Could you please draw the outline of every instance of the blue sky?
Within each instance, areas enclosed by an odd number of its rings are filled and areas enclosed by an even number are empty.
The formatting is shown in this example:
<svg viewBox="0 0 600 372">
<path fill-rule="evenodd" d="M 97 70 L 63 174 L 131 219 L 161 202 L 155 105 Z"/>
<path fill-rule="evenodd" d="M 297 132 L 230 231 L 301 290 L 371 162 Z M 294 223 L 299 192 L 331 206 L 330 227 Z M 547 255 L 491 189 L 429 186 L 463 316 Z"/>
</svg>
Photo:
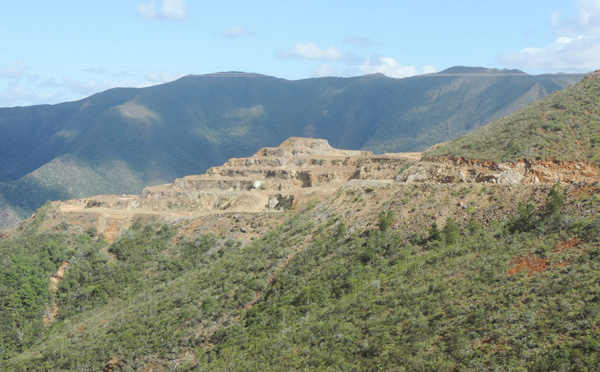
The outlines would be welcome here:
<svg viewBox="0 0 600 372">
<path fill-rule="evenodd" d="M 292 80 L 326 76 L 353 76 L 379 72 L 398 78 L 438 71 L 457 65 L 520 69 L 529 73 L 584 72 L 600 69 L 600 0 L 505 0 L 501 1 L 441 0 L 344 0 L 260 0 L 250 1 L 154 0 L 52 1 L 30 0 L 0 0 L 0 33 L 2 40 L 0 51 L 0 107 L 61 102 L 78 99 L 117 86 L 142 87 L 172 81 L 184 75 L 228 71 L 255 72 Z"/>
</svg>

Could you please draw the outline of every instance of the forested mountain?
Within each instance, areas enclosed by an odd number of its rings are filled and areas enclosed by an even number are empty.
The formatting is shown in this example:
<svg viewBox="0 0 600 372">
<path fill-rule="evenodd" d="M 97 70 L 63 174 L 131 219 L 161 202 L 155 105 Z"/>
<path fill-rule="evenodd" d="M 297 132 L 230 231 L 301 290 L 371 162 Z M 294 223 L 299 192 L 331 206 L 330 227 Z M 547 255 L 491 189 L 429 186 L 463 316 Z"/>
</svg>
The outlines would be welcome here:
<svg viewBox="0 0 600 372">
<path fill-rule="evenodd" d="M 0 369 L 14 371 L 151 370 L 155 371 L 372 370 L 497 370 L 568 371 L 597 370 L 600 361 L 600 163 L 593 157 L 595 142 L 582 140 L 578 134 L 596 128 L 600 81 L 596 72 L 576 85 L 522 111 L 475 131 L 466 142 L 463 138 L 427 153 L 424 157 L 332 149 L 323 139 L 291 138 L 277 147 L 266 147 L 250 157 L 231 160 L 201 176 L 184 177 L 169 184 L 147 188 L 138 196 L 104 196 L 46 204 L 16 229 L 0 236 L 0 319 Z M 488 129 L 499 136 L 499 144 L 488 153 Z M 564 160 L 552 145 L 575 151 Z M 523 145 L 540 143 L 536 137 L 556 139 L 540 147 Z"/>
<path fill-rule="evenodd" d="M 324 78 L 290 81 L 262 75 L 241 73 L 223 73 L 184 77 L 174 82 L 142 89 L 119 88 L 100 93 L 79 101 L 60 104 L 0 109 L 0 225 L 8 226 L 29 215 L 48 199 L 55 200 L 101 194 L 139 193 L 144 186 L 159 184 L 189 174 L 198 174 L 231 158 L 251 154 L 263 146 L 273 146 L 294 135 L 328 139 L 333 147 L 371 150 L 377 152 L 420 151 L 432 145 L 464 134 L 580 79 L 580 75 L 547 75 L 531 76 L 516 70 L 495 70 L 479 68 L 456 67 L 434 74 L 398 79 L 377 75 L 348 78 Z"/>
</svg>

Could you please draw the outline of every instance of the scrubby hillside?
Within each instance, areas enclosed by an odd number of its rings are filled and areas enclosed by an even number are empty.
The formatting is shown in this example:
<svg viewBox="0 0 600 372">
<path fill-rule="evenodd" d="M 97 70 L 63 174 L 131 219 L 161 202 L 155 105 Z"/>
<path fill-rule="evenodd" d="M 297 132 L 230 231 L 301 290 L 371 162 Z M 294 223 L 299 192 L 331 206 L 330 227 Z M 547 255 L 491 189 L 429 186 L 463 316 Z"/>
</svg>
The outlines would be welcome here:
<svg viewBox="0 0 600 372">
<path fill-rule="evenodd" d="M 230 161 L 202 176 L 186 177 L 170 184 L 146 189 L 140 196 L 108 196 L 46 204 L 34 217 L 0 240 L 0 258 L 5 262 L 0 277 L 0 365 L 8 370 L 208 370 L 495 370 L 595 370 L 600 348 L 600 268 L 598 174 L 575 167 L 561 171 L 561 184 L 552 179 L 529 176 L 512 163 L 471 162 L 442 159 L 418 161 L 416 156 L 386 155 L 332 149 L 324 140 L 292 139 L 277 148 L 265 148 L 252 157 Z"/>
<path fill-rule="evenodd" d="M 429 152 L 427 156 L 431 157 L 448 155 L 465 157 L 475 159 L 502 161 L 514 161 L 519 159 L 599 162 L 600 158 L 600 72 L 596 71 L 578 83 L 560 92 L 555 93 L 491 124 Z"/>
</svg>

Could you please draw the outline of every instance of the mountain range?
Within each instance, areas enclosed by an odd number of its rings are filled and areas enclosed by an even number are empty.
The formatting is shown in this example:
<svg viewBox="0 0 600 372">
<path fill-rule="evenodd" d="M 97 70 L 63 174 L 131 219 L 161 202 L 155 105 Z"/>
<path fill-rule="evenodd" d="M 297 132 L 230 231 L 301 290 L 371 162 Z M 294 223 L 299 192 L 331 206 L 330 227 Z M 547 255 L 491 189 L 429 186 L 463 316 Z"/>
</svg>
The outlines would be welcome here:
<svg viewBox="0 0 600 372">
<path fill-rule="evenodd" d="M 234 158 L 199 175 L 188 175 L 163 185 L 147 187 L 138 195 L 105 195 L 46 203 L 15 229 L 0 234 L 0 322 L 0 369 L 14 371 L 146 370 L 151 371 L 344 370 L 352 371 L 493 370 L 571 371 L 598 370 L 600 358 L 600 170 L 595 139 L 600 111 L 600 70 L 580 82 L 461 137 L 422 153 L 376 154 L 370 151 L 333 149 L 326 140 L 292 137 L 275 147 L 264 147 L 250 157 Z"/>
<path fill-rule="evenodd" d="M 579 80 L 583 75 L 529 75 L 517 70 L 501 70 L 466 67 L 454 67 L 438 73 L 402 79 L 389 78 L 379 74 L 350 78 L 321 78 L 292 81 L 256 74 L 234 72 L 187 76 L 173 82 L 141 89 L 119 88 L 96 94 L 80 101 L 49 105 L 0 109 L 0 227 L 10 227 L 29 215 L 47 200 L 78 198 L 99 194 L 139 193 L 145 186 L 160 184 L 185 175 L 202 173 L 211 166 L 220 164 L 231 158 L 251 154 L 264 146 L 273 146 L 292 136 L 322 137 L 338 148 L 370 150 L 376 152 L 421 151 L 434 144 L 460 136 Z"/>
</svg>

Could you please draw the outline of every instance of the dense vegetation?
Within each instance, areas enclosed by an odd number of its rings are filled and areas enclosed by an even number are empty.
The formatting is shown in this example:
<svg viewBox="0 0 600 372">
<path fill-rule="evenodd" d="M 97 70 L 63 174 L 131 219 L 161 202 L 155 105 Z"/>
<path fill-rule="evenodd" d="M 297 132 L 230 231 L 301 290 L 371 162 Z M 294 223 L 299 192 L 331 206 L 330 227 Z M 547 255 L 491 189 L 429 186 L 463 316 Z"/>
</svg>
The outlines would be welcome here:
<svg viewBox="0 0 600 372">
<path fill-rule="evenodd" d="M 38 225 L 36 222 L 16 238 L 9 240 L 0 240 L 0 306 L 0 354 L 2 359 L 10 357 L 32 345 L 36 342 L 44 327 L 43 320 L 46 314 L 45 308 L 54 300 L 49 290 L 49 277 L 55 273 L 59 265 L 65 260 L 68 255 L 66 248 L 67 237 L 63 234 L 48 232 L 39 234 L 33 233 Z M 89 242 L 85 239 L 74 243 L 74 247 L 81 247 Z"/>
<path fill-rule="evenodd" d="M 377 75 L 349 78 L 326 78 L 291 81 L 253 74 L 219 74 L 185 77 L 171 83 L 142 89 L 113 89 L 76 102 L 32 107 L 0 108 L 0 194 L 21 218 L 26 218 L 48 198 L 79 198 L 100 194 L 140 193 L 144 186 L 167 183 L 178 177 L 202 173 L 211 166 L 219 165 L 233 157 L 248 156 L 265 146 L 276 146 L 291 136 L 307 136 L 327 139 L 336 148 L 372 150 L 376 152 L 420 151 L 436 143 L 457 137 L 577 81 L 581 76 L 527 75 L 518 71 L 455 68 L 436 74 L 399 79 Z"/>
<path fill-rule="evenodd" d="M 429 156 L 453 155 L 477 159 L 488 159 L 498 161 L 512 161 L 523 158 L 534 160 L 545 159 L 600 162 L 600 156 L 600 79 L 598 73 L 594 73 L 581 82 L 549 96 L 516 112 L 430 152 Z"/>
<path fill-rule="evenodd" d="M 0 241 L 0 369 L 13 371 L 116 370 L 428 370 L 597 370 L 600 360 L 600 185 L 582 182 L 567 187 L 528 185 L 480 185 L 480 192 L 469 193 L 469 204 L 455 203 L 462 193 L 477 188 L 447 185 L 442 189 L 454 198 L 431 194 L 426 196 L 413 191 L 389 196 L 398 202 L 382 203 L 359 222 L 334 203 L 352 203 L 343 207 L 358 211 L 368 204 L 359 196 L 343 201 L 344 192 L 321 204 L 311 203 L 301 211 L 285 212 L 284 221 L 259 239 L 241 242 L 224 236 L 191 233 L 185 220 L 170 224 L 139 219 L 113 243 L 103 241 L 89 221 L 57 222 L 51 205 L 44 205 L 35 216 Z M 496 148 L 479 133 L 469 141 L 449 144 L 459 155 L 509 161 L 521 157 L 559 159 L 559 148 L 575 159 L 597 162 L 594 137 L 597 133 L 599 80 L 594 76 L 515 115 L 519 119 L 492 125 L 486 135 L 496 136 Z M 421 216 L 404 225 L 407 209 L 420 214 L 409 202 L 434 203 L 435 216 Z M 493 194 L 499 190 L 509 198 L 531 190 L 532 199 L 512 205 Z M 50 279 L 66 261 L 69 265 L 55 290 Z M 493 203 L 488 216 L 478 206 Z M 31 187 L 43 185 L 43 177 L 38 177 Z M 56 303 L 60 307 L 56 317 L 50 315 Z M 375 194 L 370 186 L 363 193 Z"/>
<path fill-rule="evenodd" d="M 209 235 L 180 237 L 177 225 L 137 224 L 113 245 L 90 240 L 94 233 L 72 226 L 50 233 L 36 234 L 34 229 L 24 230 L 17 238 L 1 241 L 3 257 L 45 257 L 45 265 L 22 258 L 19 273 L 22 286 L 14 287 L 15 274 L 2 276 L 0 287 L 16 293 L 21 302 L 3 302 L 5 308 L 36 325 L 22 331 L 14 318 L 3 316 L 2 366 L 9 370 L 99 370 L 107 366 L 180 370 L 290 370 L 382 370 L 402 368 L 409 370 L 479 370 L 500 368 L 518 370 L 596 370 L 600 348 L 600 218 L 597 213 L 599 187 L 574 195 L 566 195 L 558 185 L 549 191 L 544 202 L 524 202 L 510 219 L 484 225 L 473 219 L 464 223 L 448 218 L 442 226 L 423 226 L 413 231 L 393 229 L 394 210 L 384 210 L 375 221 L 377 229 L 349 230 L 340 215 L 322 219 L 323 211 L 310 205 L 262 238 L 245 245 L 227 238 Z M 48 302 L 47 277 L 65 257 L 72 263 L 60 285 L 60 314 L 49 329 L 40 325 L 44 304 Z M 33 295 L 20 294 L 28 286 Z M 23 334 L 23 342 L 18 341 L 18 330 Z"/>
</svg>

